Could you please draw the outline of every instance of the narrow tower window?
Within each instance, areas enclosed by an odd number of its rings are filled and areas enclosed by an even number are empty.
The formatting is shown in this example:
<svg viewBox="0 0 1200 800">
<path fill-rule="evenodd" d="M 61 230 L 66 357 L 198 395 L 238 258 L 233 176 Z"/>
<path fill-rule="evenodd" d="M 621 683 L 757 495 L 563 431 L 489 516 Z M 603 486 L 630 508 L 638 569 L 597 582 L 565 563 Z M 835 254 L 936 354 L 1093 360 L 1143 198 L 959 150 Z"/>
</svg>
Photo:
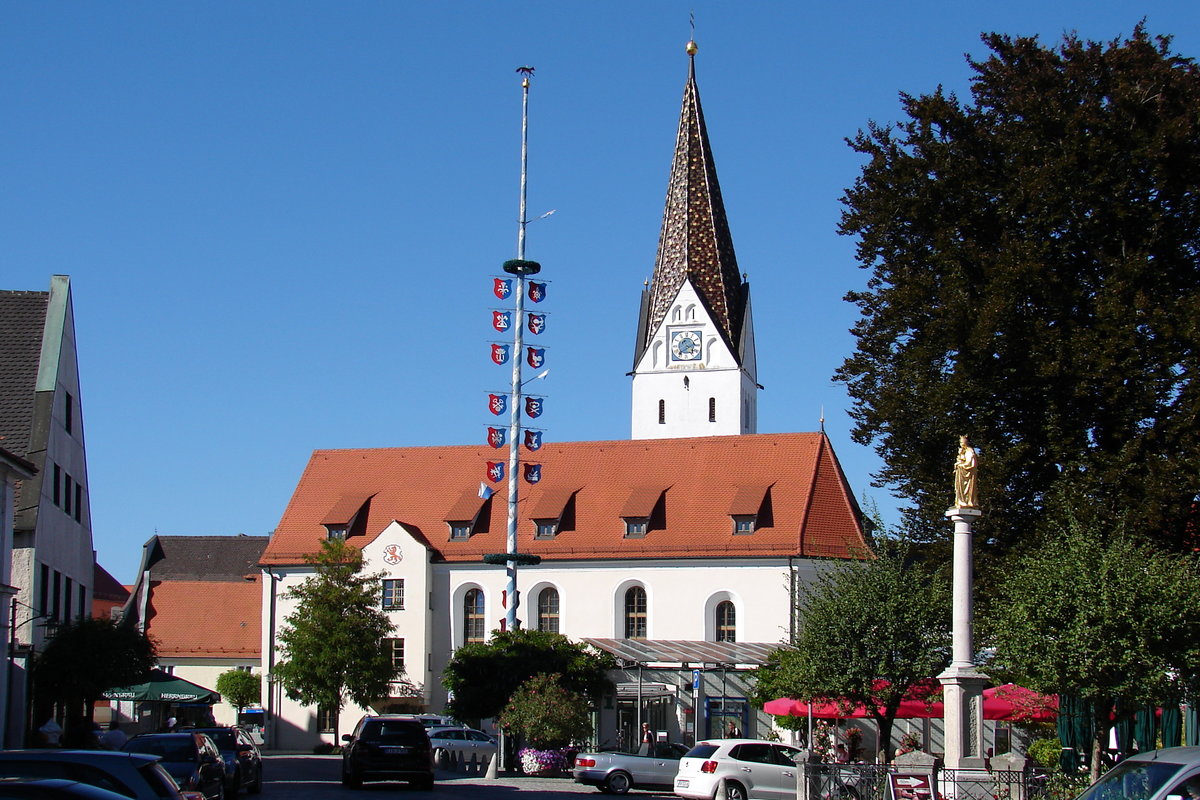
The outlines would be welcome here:
<svg viewBox="0 0 1200 800">
<path fill-rule="evenodd" d="M 665 419 L 666 415 L 665 410 L 665 400 L 660 398 L 658 405 L 658 424 L 665 424 Z"/>
<path fill-rule="evenodd" d="M 647 635 L 647 601 L 645 589 L 639 586 L 634 586 L 627 591 L 625 597 L 625 638 L 632 639 L 645 639 Z"/>
<path fill-rule="evenodd" d="M 709 422 L 716 422 L 716 401 L 715 397 L 710 397 L 708 404 L 708 414 Z"/>
<path fill-rule="evenodd" d="M 485 609 L 483 592 L 479 589 L 470 589 L 464 597 L 464 643 L 482 643 L 484 639 L 484 621 Z"/>
<path fill-rule="evenodd" d="M 538 594 L 538 612 L 537 627 L 539 631 L 557 633 L 559 632 L 559 592 L 553 588 L 545 588 Z"/>
<path fill-rule="evenodd" d="M 736 642 L 736 613 L 734 604 L 729 601 L 723 601 L 716 606 L 716 641 L 725 642 Z"/>
</svg>

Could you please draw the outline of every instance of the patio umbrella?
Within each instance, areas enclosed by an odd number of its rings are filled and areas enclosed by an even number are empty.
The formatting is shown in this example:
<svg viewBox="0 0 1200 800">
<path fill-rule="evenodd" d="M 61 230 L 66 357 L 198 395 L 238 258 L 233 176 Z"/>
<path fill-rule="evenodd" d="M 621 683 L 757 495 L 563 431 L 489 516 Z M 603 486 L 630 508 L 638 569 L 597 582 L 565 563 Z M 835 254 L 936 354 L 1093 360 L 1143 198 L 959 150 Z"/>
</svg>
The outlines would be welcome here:
<svg viewBox="0 0 1200 800">
<path fill-rule="evenodd" d="M 1161 734 L 1164 748 L 1181 746 L 1182 718 L 1178 703 L 1170 703 L 1163 707 L 1161 717 Z"/>
<path fill-rule="evenodd" d="M 174 676 L 160 670 L 151 670 L 149 681 L 131 686 L 108 689 L 101 694 L 102 698 L 111 700 L 165 702 L 172 703 L 203 703 L 214 704 L 220 701 L 221 697 L 219 693 Z"/>
<path fill-rule="evenodd" d="M 1143 705 L 1136 711 L 1133 737 L 1137 744 L 1139 752 L 1145 752 L 1156 749 L 1157 743 L 1157 728 L 1156 707 L 1152 705 Z"/>
<path fill-rule="evenodd" d="M 846 702 L 831 700 L 809 702 L 787 698 L 781 698 L 764 703 L 764 711 L 770 714 L 782 716 L 810 716 L 820 719 L 857 719 L 871 716 L 865 704 L 850 705 Z M 937 680 L 929 679 L 913 685 L 905 694 L 901 701 L 896 714 L 896 719 L 939 718 L 943 717 L 943 703 L 931 699 L 941 689 Z M 873 686 L 876 691 L 887 690 L 889 683 L 880 679 Z"/>
<path fill-rule="evenodd" d="M 1058 697 L 1054 695 L 1043 695 L 1021 686 L 1010 683 L 983 690 L 983 710 L 985 720 L 1007 721 L 1020 723 L 1053 721 L 1058 718 Z"/>
</svg>

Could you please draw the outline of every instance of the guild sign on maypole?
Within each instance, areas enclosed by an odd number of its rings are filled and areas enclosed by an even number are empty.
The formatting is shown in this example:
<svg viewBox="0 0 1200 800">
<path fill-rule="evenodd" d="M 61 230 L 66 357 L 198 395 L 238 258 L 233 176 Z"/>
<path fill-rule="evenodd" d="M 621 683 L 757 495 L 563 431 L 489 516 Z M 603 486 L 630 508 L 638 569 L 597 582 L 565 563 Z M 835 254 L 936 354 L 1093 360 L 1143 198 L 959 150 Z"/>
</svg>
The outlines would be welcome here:
<svg viewBox="0 0 1200 800">
<path fill-rule="evenodd" d="M 522 438 L 521 414 L 535 420 L 543 414 L 545 400 L 544 396 L 522 395 L 524 383 L 546 377 L 546 347 L 524 345 L 524 333 L 539 337 L 547 327 L 546 313 L 525 310 L 525 300 L 539 304 L 546 298 L 547 284 L 529 279 L 540 272 L 540 264 L 525 259 L 527 166 L 528 145 L 528 99 L 533 67 L 523 66 L 516 70 L 522 77 L 523 94 L 520 195 L 517 258 L 503 263 L 503 270 L 509 277 L 494 277 L 492 289 L 496 299 L 513 302 L 513 308 L 492 309 L 492 327 L 496 332 L 513 334 L 511 342 L 491 342 L 491 362 L 501 366 L 511 364 L 511 388 L 508 394 L 488 393 L 488 409 L 495 416 L 509 415 L 508 430 L 498 425 L 487 427 L 486 442 L 497 450 L 508 444 L 507 470 L 504 460 L 487 461 L 485 465 L 486 482 L 481 484 L 480 495 L 486 499 L 495 492 L 488 483 L 497 484 L 507 479 L 508 492 L 506 553 L 484 555 L 485 563 L 506 565 L 507 587 L 505 593 L 505 616 L 501 630 L 518 630 L 520 625 L 517 615 L 520 599 L 517 584 L 518 566 L 539 564 L 541 557 L 517 552 L 517 517 L 521 478 L 533 485 L 542 478 L 542 463 L 521 463 L 520 448 L 523 443 L 532 454 L 542 446 L 542 431 L 535 428 L 525 430 Z M 523 365 L 542 371 L 527 381 L 522 380 Z"/>
</svg>

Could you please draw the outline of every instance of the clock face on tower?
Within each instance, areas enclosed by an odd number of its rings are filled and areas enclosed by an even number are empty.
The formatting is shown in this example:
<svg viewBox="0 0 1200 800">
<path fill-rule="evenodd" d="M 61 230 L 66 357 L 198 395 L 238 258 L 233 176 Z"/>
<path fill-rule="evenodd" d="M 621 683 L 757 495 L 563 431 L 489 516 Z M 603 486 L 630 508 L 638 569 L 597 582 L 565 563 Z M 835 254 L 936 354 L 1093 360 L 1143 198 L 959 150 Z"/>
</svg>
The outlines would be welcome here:
<svg viewBox="0 0 1200 800">
<path fill-rule="evenodd" d="M 671 355 L 673 361 L 691 361 L 698 360 L 701 355 L 701 333 L 697 331 L 679 331 L 672 334 L 671 339 Z"/>
</svg>

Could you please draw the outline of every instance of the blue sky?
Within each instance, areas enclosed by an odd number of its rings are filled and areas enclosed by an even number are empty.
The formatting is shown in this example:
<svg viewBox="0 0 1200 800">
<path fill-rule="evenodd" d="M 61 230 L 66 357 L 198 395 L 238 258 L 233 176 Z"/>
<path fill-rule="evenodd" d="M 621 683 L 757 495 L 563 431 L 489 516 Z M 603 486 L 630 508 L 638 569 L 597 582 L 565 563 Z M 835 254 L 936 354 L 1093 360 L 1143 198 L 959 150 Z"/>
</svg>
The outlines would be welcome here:
<svg viewBox="0 0 1200 800">
<path fill-rule="evenodd" d="M 1173 34 L 1177 52 L 1200 55 L 1200 4 L 1193 2 L 714 2 L 41 2 L 9 0 L 0 11 L 0 288 L 45 290 L 54 272 L 73 277 L 95 544 L 101 562 L 121 581 L 132 582 L 143 541 L 157 534 L 266 534 L 275 527 L 312 449 L 478 443 L 484 439 L 486 391 L 506 388 L 507 373 L 489 362 L 491 278 L 516 247 L 521 91 L 516 66 L 537 67 L 531 98 L 529 211 L 558 211 L 529 227 L 528 257 L 541 261 L 549 289 L 546 437 L 557 441 L 629 437 L 629 378 L 640 288 L 652 271 L 685 72 L 689 12 L 695 11 L 698 82 L 740 266 L 751 281 L 760 374 L 760 432 L 815 431 L 821 414 L 856 495 L 871 497 L 894 522 L 896 501 L 868 484 L 879 463 L 870 449 L 850 442 L 846 392 L 830 376 L 852 349 L 853 308 L 841 298 L 867 278 L 853 261 L 853 241 L 836 235 L 840 196 L 861 165 L 843 141 L 869 122 L 897 120 L 899 91 L 967 90 L 965 54 L 982 55 L 981 31 L 1057 39 L 1066 31 L 1105 41 L 1127 33 L 1145 16 L 1151 33 Z"/>
</svg>

